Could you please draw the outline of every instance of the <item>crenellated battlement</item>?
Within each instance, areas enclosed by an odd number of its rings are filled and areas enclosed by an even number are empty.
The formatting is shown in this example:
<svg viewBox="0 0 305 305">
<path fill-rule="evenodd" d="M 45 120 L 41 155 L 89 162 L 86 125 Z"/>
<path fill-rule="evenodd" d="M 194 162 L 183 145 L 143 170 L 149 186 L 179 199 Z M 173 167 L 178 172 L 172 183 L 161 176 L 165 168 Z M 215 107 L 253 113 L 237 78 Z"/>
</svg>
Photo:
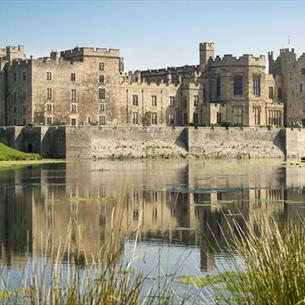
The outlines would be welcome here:
<svg viewBox="0 0 305 305">
<path fill-rule="evenodd" d="M 17 59 L 23 59 L 25 58 L 24 47 L 23 45 L 18 45 L 14 46 L 7 46 L 4 48 L 0 48 L 0 58 L 5 59 L 9 61 Z"/>
<path fill-rule="evenodd" d="M 214 44 L 213 42 L 202 42 L 204 43 L 200 43 L 199 46 L 200 50 L 214 50 L 215 45 Z"/>
<path fill-rule="evenodd" d="M 22 51 L 24 51 L 24 46 L 22 45 L 19 45 L 15 46 L 7 46 L 6 49 L 7 52 L 12 51 L 16 52 L 19 51 L 17 52 Z"/>
<path fill-rule="evenodd" d="M 160 69 L 156 69 L 142 70 L 141 73 L 143 75 L 162 75 L 170 73 L 184 73 L 193 72 L 199 67 L 196 65 L 183 65 L 185 66 L 173 67 L 169 67 Z"/>
<path fill-rule="evenodd" d="M 263 55 L 258 56 L 260 57 L 256 57 L 250 54 L 245 54 L 240 57 L 236 57 L 230 54 L 226 54 L 222 57 L 218 56 L 216 56 L 214 60 L 210 59 L 208 63 L 210 67 L 227 66 L 231 66 L 235 65 L 240 66 L 258 66 L 265 67 L 266 63 L 266 57 Z"/>
<path fill-rule="evenodd" d="M 122 75 L 121 82 L 123 84 L 125 83 L 129 85 L 141 86 L 145 85 L 146 86 L 160 86 L 167 87 L 171 86 L 176 87 L 181 84 L 182 84 L 182 82 L 181 78 L 176 79 L 174 80 L 170 77 L 169 77 L 165 80 L 162 78 L 158 80 L 152 80 L 148 78 L 142 77 L 140 71 L 129 71 L 129 72 Z"/>
<path fill-rule="evenodd" d="M 280 49 L 280 54 L 295 54 L 295 49 L 293 48 L 291 49 L 287 48 L 284 48 Z"/>
<path fill-rule="evenodd" d="M 108 48 L 110 49 L 104 48 L 96 48 L 82 47 L 80 48 L 79 47 L 69 50 L 61 51 L 60 54 L 61 57 L 69 59 L 76 58 L 81 58 L 85 56 L 92 56 L 111 57 L 120 57 L 120 49 L 116 49 Z"/>
</svg>

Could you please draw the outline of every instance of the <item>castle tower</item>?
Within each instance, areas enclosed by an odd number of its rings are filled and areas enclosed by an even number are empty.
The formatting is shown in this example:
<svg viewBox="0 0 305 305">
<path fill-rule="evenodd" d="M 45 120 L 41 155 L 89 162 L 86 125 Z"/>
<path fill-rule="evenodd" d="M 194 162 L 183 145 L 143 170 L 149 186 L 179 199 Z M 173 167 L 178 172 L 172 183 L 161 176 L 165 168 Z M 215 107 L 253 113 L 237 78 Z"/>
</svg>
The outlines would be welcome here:
<svg viewBox="0 0 305 305">
<path fill-rule="evenodd" d="M 199 51 L 200 59 L 199 57 L 200 66 L 203 68 L 207 63 L 210 58 L 214 59 L 214 43 L 205 42 L 199 44 Z"/>
<path fill-rule="evenodd" d="M 21 59 L 21 60 L 25 59 L 24 47 L 20 45 L 16 46 L 7 46 L 6 48 L 7 60 L 10 61 L 17 59 Z"/>
</svg>

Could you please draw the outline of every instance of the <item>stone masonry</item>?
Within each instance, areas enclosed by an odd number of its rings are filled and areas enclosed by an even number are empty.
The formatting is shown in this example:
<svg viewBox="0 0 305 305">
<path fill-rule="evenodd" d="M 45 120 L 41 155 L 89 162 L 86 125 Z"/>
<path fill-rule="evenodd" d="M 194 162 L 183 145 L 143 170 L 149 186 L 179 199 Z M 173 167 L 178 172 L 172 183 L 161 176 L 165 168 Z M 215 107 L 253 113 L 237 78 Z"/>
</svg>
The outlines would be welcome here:
<svg viewBox="0 0 305 305">
<path fill-rule="evenodd" d="M 294 50 L 282 49 L 278 58 L 274 61 L 272 52 L 268 54 L 269 64 L 269 73 L 266 73 L 266 61 L 265 56 L 244 55 L 238 58 L 231 55 L 214 56 L 214 43 L 199 43 L 199 64 L 153 70 L 137 71 L 125 73 L 123 60 L 118 49 L 88 48 L 77 48 L 60 52 L 52 50 L 49 57 L 35 59 L 31 57 L 26 59 L 23 46 L 10 46 L 0 50 L 0 126 L 7 126 L 35 124 L 40 125 L 80 125 L 137 126 L 145 125 L 176 126 L 252 126 L 276 125 L 274 126 L 293 125 L 300 120 L 305 122 L 303 81 L 305 76 L 305 58 L 304 54 L 297 60 Z"/>
</svg>

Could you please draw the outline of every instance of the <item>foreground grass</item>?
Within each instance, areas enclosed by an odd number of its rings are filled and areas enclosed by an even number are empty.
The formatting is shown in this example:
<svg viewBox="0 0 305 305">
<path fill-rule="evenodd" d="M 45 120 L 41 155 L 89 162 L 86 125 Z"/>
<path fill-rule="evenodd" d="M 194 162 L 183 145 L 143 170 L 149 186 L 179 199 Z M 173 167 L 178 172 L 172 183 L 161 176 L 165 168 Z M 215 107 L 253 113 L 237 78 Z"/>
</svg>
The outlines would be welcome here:
<svg viewBox="0 0 305 305">
<path fill-rule="evenodd" d="M 238 228 L 238 232 L 234 234 L 235 241 L 234 246 L 231 250 L 232 253 L 238 251 L 245 265 L 241 268 L 241 260 L 236 260 L 229 268 L 230 272 L 220 273 L 217 276 L 217 281 L 210 280 L 205 284 L 210 286 L 213 292 L 213 304 L 226 304 L 271 305 L 296 305 L 305 304 L 305 229 L 292 227 L 288 228 L 280 228 L 274 220 L 269 221 L 265 220 L 257 223 L 257 226 L 255 230 L 248 224 L 247 230 Z"/>
<path fill-rule="evenodd" d="M 26 153 L 9 147 L 2 143 L 0 143 L 0 161 L 7 161 L 26 160 L 41 160 L 42 158 L 39 154 L 31 153 Z"/>
</svg>

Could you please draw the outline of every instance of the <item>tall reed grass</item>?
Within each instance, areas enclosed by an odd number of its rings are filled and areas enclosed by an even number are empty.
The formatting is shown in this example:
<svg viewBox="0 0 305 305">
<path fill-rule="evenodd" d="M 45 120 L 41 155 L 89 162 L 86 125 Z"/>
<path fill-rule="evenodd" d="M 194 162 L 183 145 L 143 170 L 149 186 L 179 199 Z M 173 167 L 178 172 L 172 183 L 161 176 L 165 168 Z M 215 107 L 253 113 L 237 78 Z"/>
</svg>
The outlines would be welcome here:
<svg viewBox="0 0 305 305">
<path fill-rule="evenodd" d="M 304 227 L 295 227 L 283 228 L 273 219 L 259 219 L 254 229 L 248 222 L 246 231 L 236 225 L 235 230 L 232 229 L 232 234 L 234 241 L 229 250 L 232 255 L 239 254 L 229 267 L 227 267 L 229 272 L 219 274 L 220 280 L 215 283 L 209 283 L 212 290 L 212 299 L 214 304 L 231 304 L 268 305 L 296 305 L 305 304 L 305 231 Z"/>
</svg>

